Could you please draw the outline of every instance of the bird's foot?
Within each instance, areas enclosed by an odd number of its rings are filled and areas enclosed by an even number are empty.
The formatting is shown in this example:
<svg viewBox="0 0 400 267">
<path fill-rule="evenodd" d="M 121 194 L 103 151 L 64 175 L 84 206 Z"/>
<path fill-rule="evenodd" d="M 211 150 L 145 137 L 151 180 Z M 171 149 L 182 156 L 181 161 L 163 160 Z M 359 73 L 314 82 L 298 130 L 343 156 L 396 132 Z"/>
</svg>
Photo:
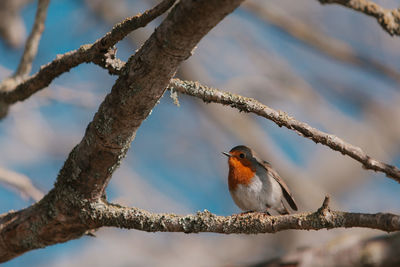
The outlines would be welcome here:
<svg viewBox="0 0 400 267">
<path fill-rule="evenodd" d="M 269 210 L 265 210 L 263 213 L 269 216 L 273 216 L 267 211 Z"/>
</svg>

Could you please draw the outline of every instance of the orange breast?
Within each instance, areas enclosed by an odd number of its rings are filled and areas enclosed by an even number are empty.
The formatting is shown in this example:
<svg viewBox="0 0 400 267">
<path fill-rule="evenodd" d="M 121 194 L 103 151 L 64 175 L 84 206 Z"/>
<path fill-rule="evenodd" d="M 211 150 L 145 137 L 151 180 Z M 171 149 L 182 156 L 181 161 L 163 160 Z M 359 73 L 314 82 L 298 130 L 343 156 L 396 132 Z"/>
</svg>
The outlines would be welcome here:
<svg viewBox="0 0 400 267">
<path fill-rule="evenodd" d="M 240 160 L 235 157 L 230 157 L 228 162 L 229 164 L 229 174 L 228 181 L 229 189 L 230 191 L 235 190 L 238 184 L 241 184 L 248 185 L 251 181 L 255 174 L 255 170 L 248 166 L 250 162 L 241 162 Z"/>
</svg>

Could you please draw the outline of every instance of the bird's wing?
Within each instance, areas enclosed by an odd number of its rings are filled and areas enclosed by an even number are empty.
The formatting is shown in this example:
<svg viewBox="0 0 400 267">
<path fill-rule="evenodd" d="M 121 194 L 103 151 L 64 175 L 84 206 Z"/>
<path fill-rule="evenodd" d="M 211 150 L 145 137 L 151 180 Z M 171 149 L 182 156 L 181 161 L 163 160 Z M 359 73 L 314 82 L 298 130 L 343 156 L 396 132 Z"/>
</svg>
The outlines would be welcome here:
<svg viewBox="0 0 400 267">
<path fill-rule="evenodd" d="M 281 186 L 284 196 L 286 200 L 289 204 L 293 210 L 297 211 L 298 209 L 295 201 L 294 198 L 289 190 L 288 186 L 286 184 L 279 175 L 272 167 L 271 164 L 266 161 L 262 161 L 265 168 L 279 184 Z"/>
</svg>

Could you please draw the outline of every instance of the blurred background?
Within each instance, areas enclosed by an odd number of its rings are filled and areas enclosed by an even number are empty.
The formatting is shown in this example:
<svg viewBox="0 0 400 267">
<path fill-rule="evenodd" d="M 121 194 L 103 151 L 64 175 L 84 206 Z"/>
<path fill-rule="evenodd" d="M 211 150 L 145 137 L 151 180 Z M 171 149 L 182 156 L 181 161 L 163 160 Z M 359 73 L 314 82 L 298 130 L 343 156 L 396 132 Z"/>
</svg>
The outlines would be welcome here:
<svg viewBox="0 0 400 267">
<path fill-rule="evenodd" d="M 362 147 L 370 156 L 400 167 L 400 40 L 385 33 L 374 19 L 341 6 L 331 5 L 322 6 L 316 1 L 297 0 L 263 1 L 250 0 L 214 28 L 199 44 L 194 55 L 182 64 L 177 74 L 181 79 L 197 80 L 204 84 L 254 98 L 275 109 L 284 111 L 316 128 L 336 135 L 353 144 Z M 221 153 L 241 143 L 250 146 L 273 165 L 287 182 L 299 204 L 300 212 L 315 211 L 321 205 L 326 192 L 332 196 L 332 209 L 372 213 L 379 212 L 400 213 L 400 185 L 381 174 L 364 170 L 358 162 L 302 137 L 265 119 L 216 104 L 205 104 L 200 100 L 179 94 L 179 108 L 166 92 L 159 104 L 140 128 L 127 156 L 113 177 L 107 191 L 111 201 L 156 212 L 187 214 L 206 209 L 218 215 L 228 215 L 240 212 L 231 199 L 227 186 L 228 161 Z M 275 234 L 237 235 L 166 233 L 150 233 L 103 227 L 96 234 L 96 238 L 87 237 L 27 253 L 4 264 L 4 266 L 130 266 L 216 266 L 233 266 L 252 265 L 300 248 L 315 247 L 346 240 L 352 242 L 385 233 L 363 229 L 338 229 L 326 231 L 287 231 Z M 44 193 L 51 189 L 58 173 L 69 152 L 81 139 L 87 126 L 105 95 L 109 92 L 116 78 L 94 64 L 84 64 L 57 78 L 50 86 L 21 103 L 13 105 L 7 117 L 0 122 L 0 170 L 31 180 L 33 187 Z M 158 1 L 108 0 L 55 0 L 50 3 L 44 32 L 33 67 L 33 73 L 56 56 L 93 42 L 111 29 L 113 25 L 154 5 Z M 0 4 L 0 79 L 7 77 L 17 69 L 27 35 L 31 30 L 38 1 L 18 0 L 13 7 Z M 0 213 L 21 209 L 33 203 L 41 195 L 22 194 L 3 181 L 0 185 Z M 125 60 L 147 39 L 163 18 L 131 34 L 118 45 L 118 57 Z M 398 8 L 398 1 L 375 1 L 387 8 Z"/>
</svg>

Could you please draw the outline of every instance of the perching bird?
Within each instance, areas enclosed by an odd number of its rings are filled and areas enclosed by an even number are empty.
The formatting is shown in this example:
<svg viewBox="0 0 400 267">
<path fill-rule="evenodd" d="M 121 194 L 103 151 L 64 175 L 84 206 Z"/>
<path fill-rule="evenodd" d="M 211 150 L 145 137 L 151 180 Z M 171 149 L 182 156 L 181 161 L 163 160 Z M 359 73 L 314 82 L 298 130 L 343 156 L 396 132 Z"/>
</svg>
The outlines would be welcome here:
<svg viewBox="0 0 400 267">
<path fill-rule="evenodd" d="M 228 180 L 229 190 L 236 205 L 244 211 L 254 211 L 265 212 L 269 214 L 268 209 L 276 210 L 279 214 L 290 214 L 283 202 L 284 197 L 292 209 L 297 211 L 297 206 L 295 201 L 286 184 L 268 162 L 260 159 L 253 150 L 243 145 L 239 145 L 231 149 L 229 153 L 223 152 L 224 155 L 228 156 L 229 172 Z"/>
</svg>

